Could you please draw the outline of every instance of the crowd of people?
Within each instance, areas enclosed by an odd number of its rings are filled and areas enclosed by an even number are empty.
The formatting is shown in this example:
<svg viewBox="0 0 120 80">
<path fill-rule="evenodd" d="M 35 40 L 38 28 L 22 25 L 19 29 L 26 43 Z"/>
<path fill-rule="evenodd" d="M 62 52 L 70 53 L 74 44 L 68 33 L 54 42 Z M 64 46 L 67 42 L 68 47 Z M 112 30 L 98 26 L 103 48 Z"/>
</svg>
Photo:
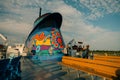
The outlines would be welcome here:
<svg viewBox="0 0 120 80">
<path fill-rule="evenodd" d="M 63 51 L 65 56 L 79 57 L 88 59 L 88 58 L 92 56 L 94 54 L 90 54 L 90 50 L 89 47 L 91 46 L 87 45 L 83 46 L 79 45 L 80 46 L 75 45 L 71 46 L 67 45 L 66 46 Z"/>
</svg>

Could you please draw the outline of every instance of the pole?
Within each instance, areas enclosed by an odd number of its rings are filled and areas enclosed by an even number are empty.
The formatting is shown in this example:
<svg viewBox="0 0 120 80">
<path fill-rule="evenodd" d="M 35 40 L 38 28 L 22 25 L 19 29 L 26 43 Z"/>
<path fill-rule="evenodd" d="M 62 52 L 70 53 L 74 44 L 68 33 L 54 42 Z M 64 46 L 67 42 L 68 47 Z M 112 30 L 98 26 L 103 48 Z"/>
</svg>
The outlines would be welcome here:
<svg viewBox="0 0 120 80">
<path fill-rule="evenodd" d="M 42 8 L 40 6 L 39 17 L 41 17 L 41 12 Z"/>
</svg>

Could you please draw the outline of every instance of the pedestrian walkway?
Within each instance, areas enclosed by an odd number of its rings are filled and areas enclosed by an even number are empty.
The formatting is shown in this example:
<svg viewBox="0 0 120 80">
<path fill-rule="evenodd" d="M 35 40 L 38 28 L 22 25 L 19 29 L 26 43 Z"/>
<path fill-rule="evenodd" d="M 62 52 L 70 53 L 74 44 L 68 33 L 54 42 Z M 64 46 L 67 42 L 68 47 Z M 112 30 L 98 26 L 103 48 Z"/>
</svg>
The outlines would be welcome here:
<svg viewBox="0 0 120 80">
<path fill-rule="evenodd" d="M 61 66 L 56 63 L 58 62 L 47 62 L 33 61 L 27 58 L 26 58 L 24 62 L 21 60 L 21 71 L 22 69 L 21 76 L 21 80 L 89 80 L 91 79 L 87 78 L 86 79 L 82 77 L 81 78 L 77 78 L 77 71 L 75 70 L 71 70 L 72 72 L 68 74 L 66 70 L 63 70 Z"/>
</svg>

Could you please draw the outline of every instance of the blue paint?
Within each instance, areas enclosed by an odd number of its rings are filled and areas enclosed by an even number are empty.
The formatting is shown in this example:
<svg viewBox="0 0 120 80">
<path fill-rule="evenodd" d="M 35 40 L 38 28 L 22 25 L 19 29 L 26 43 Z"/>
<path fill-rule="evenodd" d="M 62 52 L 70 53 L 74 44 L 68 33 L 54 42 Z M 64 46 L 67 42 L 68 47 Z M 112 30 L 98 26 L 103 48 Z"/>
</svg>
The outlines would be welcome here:
<svg viewBox="0 0 120 80">
<path fill-rule="evenodd" d="M 36 55 L 32 57 L 32 61 L 33 60 L 46 61 L 61 61 L 63 54 L 61 53 L 57 55 L 55 55 L 49 56 L 51 55 L 45 56 L 38 56 Z"/>
</svg>

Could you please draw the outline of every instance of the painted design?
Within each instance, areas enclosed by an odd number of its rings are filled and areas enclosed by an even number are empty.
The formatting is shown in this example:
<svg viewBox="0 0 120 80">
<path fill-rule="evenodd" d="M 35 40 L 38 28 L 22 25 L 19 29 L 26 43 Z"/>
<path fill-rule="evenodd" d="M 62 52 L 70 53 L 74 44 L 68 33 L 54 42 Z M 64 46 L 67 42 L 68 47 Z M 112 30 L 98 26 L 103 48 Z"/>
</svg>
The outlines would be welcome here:
<svg viewBox="0 0 120 80">
<path fill-rule="evenodd" d="M 44 15 L 37 18 L 35 22 L 34 23 L 34 28 L 29 35 L 27 40 L 26 41 L 26 45 L 28 48 L 30 53 L 31 51 L 34 55 L 33 54 L 33 59 L 47 60 L 52 59 L 52 60 L 55 59 L 59 60 L 61 59 L 63 55 L 62 51 L 65 45 L 64 44 L 62 36 L 60 31 L 60 27 L 62 22 L 62 18 L 61 14 L 57 13 L 50 13 L 45 16 Z"/>
<path fill-rule="evenodd" d="M 55 28 L 46 28 L 45 30 L 47 31 L 44 31 L 44 30 L 39 33 L 35 34 L 32 38 L 32 45 L 35 45 L 32 47 L 32 51 L 34 49 L 36 53 L 34 54 L 41 55 L 56 55 L 60 53 L 58 52 L 62 52 L 61 51 L 64 47 L 64 46 L 61 34 L 60 34 L 59 30 L 58 30 Z M 52 48 L 52 53 L 50 53 L 50 49 Z"/>
<path fill-rule="evenodd" d="M 41 34 L 37 34 L 31 39 L 35 41 L 34 42 L 33 44 L 37 45 L 35 46 L 42 45 L 50 45 L 50 38 L 44 35 L 46 34 L 43 32 L 39 33 Z"/>
<path fill-rule="evenodd" d="M 40 50 L 40 46 L 37 46 L 36 48 L 36 52 L 37 54 Z"/>
<path fill-rule="evenodd" d="M 52 43 L 52 46 L 55 46 L 53 47 L 62 49 L 64 48 L 62 38 L 58 30 L 54 28 L 53 27 L 51 32 L 52 36 L 52 41 L 51 39 Z"/>
</svg>

